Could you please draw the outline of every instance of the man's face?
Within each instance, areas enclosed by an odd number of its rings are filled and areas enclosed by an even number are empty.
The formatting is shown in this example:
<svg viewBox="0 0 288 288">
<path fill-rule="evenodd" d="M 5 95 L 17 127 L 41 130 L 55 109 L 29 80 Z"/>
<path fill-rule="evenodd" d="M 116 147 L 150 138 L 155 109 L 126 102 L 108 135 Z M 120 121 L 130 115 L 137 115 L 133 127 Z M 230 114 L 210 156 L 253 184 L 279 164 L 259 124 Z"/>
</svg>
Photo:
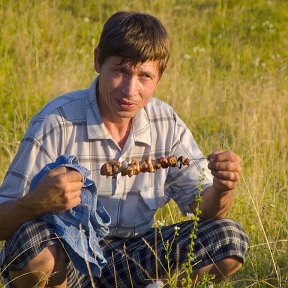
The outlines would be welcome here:
<svg viewBox="0 0 288 288">
<path fill-rule="evenodd" d="M 149 102 L 159 81 L 158 62 L 152 61 L 148 61 L 142 64 L 141 63 L 134 66 L 129 65 L 129 63 L 120 64 L 122 59 L 122 58 L 115 56 L 107 58 L 104 63 L 100 66 L 97 60 L 95 52 L 95 67 L 97 72 L 100 73 L 99 80 L 99 91 L 98 100 L 101 113 L 103 120 L 114 122 L 123 120 L 124 118 L 129 119 L 133 118 L 137 113 L 141 109 Z"/>
</svg>

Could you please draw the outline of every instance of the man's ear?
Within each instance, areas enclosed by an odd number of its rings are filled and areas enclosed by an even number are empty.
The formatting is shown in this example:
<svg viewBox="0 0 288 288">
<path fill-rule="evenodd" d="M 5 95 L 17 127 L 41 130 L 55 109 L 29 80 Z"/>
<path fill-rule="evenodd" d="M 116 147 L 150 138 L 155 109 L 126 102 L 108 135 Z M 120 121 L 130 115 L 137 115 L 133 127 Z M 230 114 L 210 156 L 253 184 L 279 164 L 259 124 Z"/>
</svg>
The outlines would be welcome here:
<svg viewBox="0 0 288 288">
<path fill-rule="evenodd" d="M 97 73 L 100 73 L 100 65 L 99 60 L 100 48 L 98 47 L 97 46 L 94 50 L 94 68 Z"/>
</svg>

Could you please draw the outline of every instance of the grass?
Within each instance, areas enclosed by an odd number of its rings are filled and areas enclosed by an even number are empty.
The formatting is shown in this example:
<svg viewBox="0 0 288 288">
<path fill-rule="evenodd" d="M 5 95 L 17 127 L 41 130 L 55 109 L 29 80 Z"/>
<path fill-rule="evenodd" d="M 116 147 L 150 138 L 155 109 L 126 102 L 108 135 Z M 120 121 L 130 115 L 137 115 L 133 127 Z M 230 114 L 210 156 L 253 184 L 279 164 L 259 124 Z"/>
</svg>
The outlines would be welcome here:
<svg viewBox="0 0 288 288">
<path fill-rule="evenodd" d="M 229 216 L 241 223 L 250 238 L 250 250 L 244 268 L 231 279 L 215 286 L 218 287 L 288 287 L 288 281 L 288 175 L 288 123 L 287 119 L 288 103 L 288 27 L 288 1 L 210 0 L 196 0 L 96 1 L 24 1 L 0 0 L 0 17 L 1 21 L 0 46 L 1 63 L 0 70 L 0 106 L 2 110 L 0 121 L 0 180 L 3 178 L 32 115 L 51 99 L 63 93 L 88 86 L 96 74 L 93 69 L 93 50 L 97 42 L 104 21 L 114 12 L 121 10 L 141 10 L 158 16 L 167 27 L 171 38 L 171 58 L 169 66 L 157 91 L 157 96 L 171 104 L 190 128 L 203 152 L 207 154 L 218 148 L 233 150 L 242 156 L 244 169 L 241 184 L 235 193 L 234 204 Z M 172 202 L 157 213 L 157 217 L 171 223 L 183 219 Z"/>
</svg>

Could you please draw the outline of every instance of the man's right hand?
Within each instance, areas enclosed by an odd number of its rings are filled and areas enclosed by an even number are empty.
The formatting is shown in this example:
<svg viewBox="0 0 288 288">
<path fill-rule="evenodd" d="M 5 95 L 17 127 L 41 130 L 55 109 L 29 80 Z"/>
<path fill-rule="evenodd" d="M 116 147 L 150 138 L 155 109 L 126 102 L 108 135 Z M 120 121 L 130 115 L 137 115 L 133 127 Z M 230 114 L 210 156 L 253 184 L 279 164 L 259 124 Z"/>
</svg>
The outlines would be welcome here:
<svg viewBox="0 0 288 288">
<path fill-rule="evenodd" d="M 18 199 L 5 202 L 0 205 L 0 219 L 9 219 L 9 221 L 0 221 L 0 240 L 5 240 L 9 239 L 19 226 L 25 222 L 38 217 L 45 213 L 50 212 L 59 213 L 77 206 L 81 201 L 80 196 L 82 185 L 82 177 L 81 173 L 63 166 L 54 169 L 48 172 L 41 180 L 35 188 L 23 197 Z"/>
<path fill-rule="evenodd" d="M 80 195 L 81 193 L 81 189 L 83 184 L 82 180 L 82 176 L 80 172 L 73 170 L 64 166 L 60 166 L 48 172 L 41 180 L 36 187 L 20 200 L 26 208 L 30 207 L 35 213 L 38 216 L 48 212 L 59 213 L 70 209 L 78 205 L 81 201 Z"/>
</svg>

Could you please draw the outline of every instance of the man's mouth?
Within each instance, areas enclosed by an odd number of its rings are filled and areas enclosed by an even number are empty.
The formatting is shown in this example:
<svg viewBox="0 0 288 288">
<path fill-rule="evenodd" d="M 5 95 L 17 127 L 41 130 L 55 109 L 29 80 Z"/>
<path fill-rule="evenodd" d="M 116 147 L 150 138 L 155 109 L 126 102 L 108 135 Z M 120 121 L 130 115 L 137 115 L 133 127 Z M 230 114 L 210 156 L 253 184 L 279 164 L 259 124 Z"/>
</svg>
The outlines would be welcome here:
<svg viewBox="0 0 288 288">
<path fill-rule="evenodd" d="M 115 99 L 118 105 L 121 109 L 121 110 L 126 111 L 132 110 L 134 107 L 134 103 L 131 102 L 125 99 Z"/>
</svg>

